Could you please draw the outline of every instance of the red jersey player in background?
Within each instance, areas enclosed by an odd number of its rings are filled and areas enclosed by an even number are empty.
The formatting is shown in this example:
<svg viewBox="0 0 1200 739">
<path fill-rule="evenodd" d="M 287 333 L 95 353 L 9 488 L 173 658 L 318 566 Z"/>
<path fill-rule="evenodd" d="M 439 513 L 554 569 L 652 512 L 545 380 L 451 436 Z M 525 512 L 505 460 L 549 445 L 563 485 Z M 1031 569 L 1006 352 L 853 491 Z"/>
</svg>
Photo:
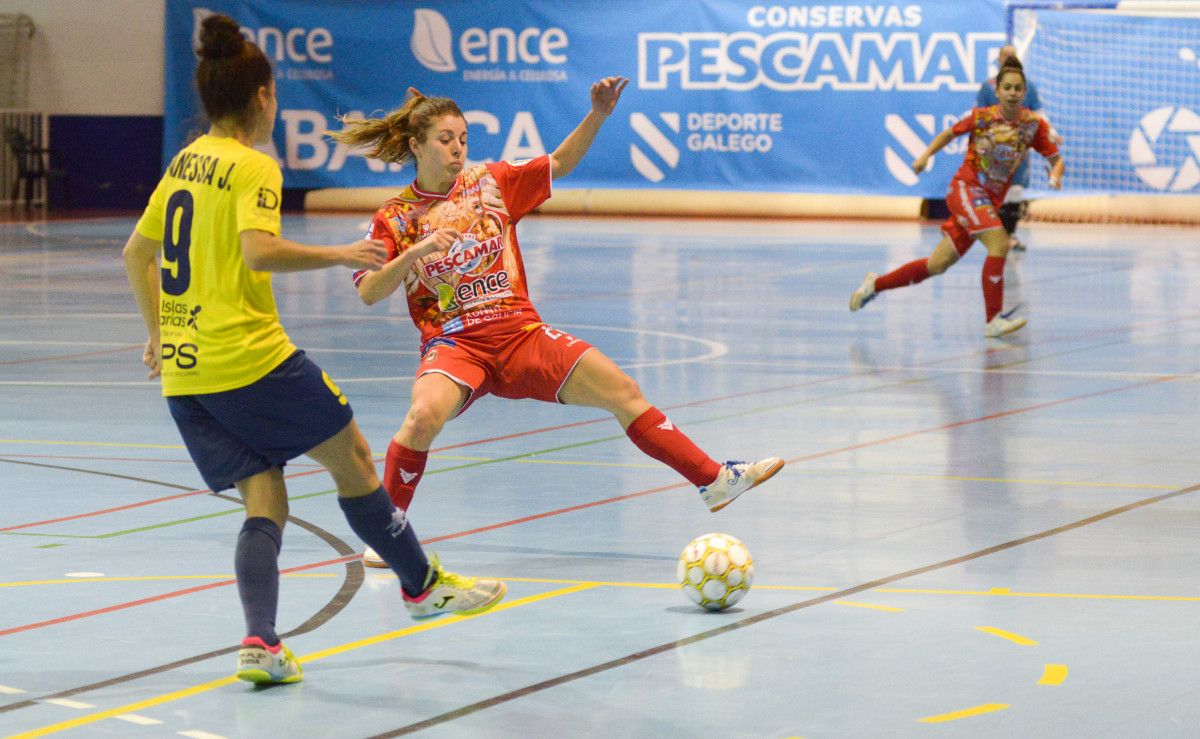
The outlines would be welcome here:
<svg viewBox="0 0 1200 739">
<path fill-rule="evenodd" d="M 458 106 L 450 98 L 426 97 L 411 88 L 404 106 L 380 118 L 350 121 L 333 138 L 346 144 L 366 148 L 369 156 L 387 162 L 416 161 L 416 181 L 376 212 L 369 233 L 387 244 L 389 261 L 380 271 L 355 274 L 361 299 L 370 305 L 403 289 L 412 319 L 421 334 L 421 357 L 406 418 L 388 446 L 383 483 L 397 507 L 407 510 L 425 468 L 429 448 L 446 423 L 484 394 L 602 408 L 612 413 L 638 448 L 676 470 L 698 488 L 702 500 L 714 513 L 746 491 L 776 474 L 785 462 L 776 456 L 752 463 L 714 461 L 644 398 L 637 384 L 608 357 L 584 341 L 544 324 L 531 303 L 516 231 L 518 221 L 551 196 L 551 181 L 569 174 L 582 159 L 629 81 L 609 76 L 590 86 L 591 110 L 553 153 L 518 164 L 503 162 L 482 164 L 464 170 L 467 152 L 467 123 Z M 366 564 L 376 564 L 373 551 L 367 550 Z"/>
<path fill-rule="evenodd" d="M 970 139 L 964 162 L 951 181 L 946 198 L 951 215 L 942 225 L 943 237 L 929 257 L 910 262 L 882 276 L 870 272 L 850 298 L 850 311 L 857 311 L 882 291 L 911 285 L 943 272 L 959 260 L 978 238 L 988 248 L 981 279 L 985 308 L 985 337 L 994 338 L 1016 331 L 1026 324 L 1025 318 L 1011 318 L 1003 314 L 1004 270 L 1010 243 L 999 213 L 1014 174 L 1031 148 L 1046 157 L 1052 166 L 1048 183 L 1056 190 L 1060 187 L 1065 165 L 1052 138 L 1050 125 L 1042 116 L 1022 106 L 1026 90 L 1026 79 L 1020 62 L 1013 57 L 1005 61 L 996 79 L 999 104 L 975 109 L 953 126 L 939 133 L 912 165 L 914 172 L 922 173 L 931 157 L 956 137 L 969 133 Z"/>
</svg>

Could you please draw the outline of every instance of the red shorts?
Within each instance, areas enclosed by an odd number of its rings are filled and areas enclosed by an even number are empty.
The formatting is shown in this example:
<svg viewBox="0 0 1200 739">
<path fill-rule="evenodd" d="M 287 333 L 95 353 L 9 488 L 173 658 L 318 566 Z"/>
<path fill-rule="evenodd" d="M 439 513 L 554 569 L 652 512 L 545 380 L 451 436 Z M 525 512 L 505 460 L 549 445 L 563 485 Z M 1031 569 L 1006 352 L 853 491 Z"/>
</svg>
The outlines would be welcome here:
<svg viewBox="0 0 1200 739">
<path fill-rule="evenodd" d="M 997 209 L 988 191 L 980 186 L 970 184 L 957 178 L 952 180 L 946 198 L 946 202 L 951 215 L 943 222 L 941 230 L 951 240 L 959 256 L 964 255 L 970 248 L 979 233 L 994 228 L 1003 228 Z"/>
<path fill-rule="evenodd" d="M 477 398 L 490 393 L 502 398 L 519 399 L 529 398 L 550 402 L 560 402 L 558 395 L 571 373 L 582 357 L 592 346 L 586 342 L 542 323 L 532 323 L 516 330 L 464 337 L 453 335 L 436 338 L 428 342 L 416 373 L 416 377 L 433 372 L 440 373 L 470 390 L 470 395 L 456 415 L 462 413 Z"/>
</svg>

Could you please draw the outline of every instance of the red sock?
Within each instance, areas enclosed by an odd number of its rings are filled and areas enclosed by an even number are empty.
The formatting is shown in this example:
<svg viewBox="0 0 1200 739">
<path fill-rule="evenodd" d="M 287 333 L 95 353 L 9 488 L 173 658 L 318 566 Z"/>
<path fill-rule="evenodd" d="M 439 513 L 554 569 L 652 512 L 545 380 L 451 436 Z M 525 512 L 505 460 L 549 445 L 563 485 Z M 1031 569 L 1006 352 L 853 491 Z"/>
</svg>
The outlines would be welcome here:
<svg viewBox="0 0 1200 739">
<path fill-rule="evenodd" d="M 1004 294 L 1004 273 L 1006 258 L 1000 257 L 988 256 L 985 260 L 983 265 L 981 279 L 983 295 L 985 304 L 986 320 L 989 321 L 1002 311 Z"/>
<path fill-rule="evenodd" d="M 651 407 L 630 424 L 625 431 L 634 444 L 647 455 L 669 466 L 698 487 L 707 485 L 714 481 L 722 467 L 700 449 L 683 433 L 674 426 L 659 409 Z"/>
<path fill-rule="evenodd" d="M 877 292 L 892 289 L 903 287 L 921 282 L 930 276 L 927 265 L 928 258 L 922 258 L 908 263 L 876 279 L 875 288 Z"/>
<path fill-rule="evenodd" d="M 386 456 L 383 485 L 394 505 L 402 510 L 407 511 L 415 493 L 415 489 L 425 469 L 428 452 L 409 449 L 393 440 L 389 445 Z"/>
</svg>

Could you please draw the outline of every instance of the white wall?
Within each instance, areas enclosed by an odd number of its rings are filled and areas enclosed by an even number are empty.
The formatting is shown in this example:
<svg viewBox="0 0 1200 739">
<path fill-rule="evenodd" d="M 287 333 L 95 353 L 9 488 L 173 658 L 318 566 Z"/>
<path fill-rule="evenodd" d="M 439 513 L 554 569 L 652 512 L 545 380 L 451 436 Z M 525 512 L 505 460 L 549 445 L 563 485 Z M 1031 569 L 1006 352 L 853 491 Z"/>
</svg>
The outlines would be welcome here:
<svg viewBox="0 0 1200 739">
<path fill-rule="evenodd" d="M 163 66 L 164 0 L 0 0 L 0 14 L 23 13 L 32 18 L 37 30 L 31 44 L 32 65 L 30 74 L 29 107 L 52 114 L 105 115 L 163 115 Z"/>
</svg>

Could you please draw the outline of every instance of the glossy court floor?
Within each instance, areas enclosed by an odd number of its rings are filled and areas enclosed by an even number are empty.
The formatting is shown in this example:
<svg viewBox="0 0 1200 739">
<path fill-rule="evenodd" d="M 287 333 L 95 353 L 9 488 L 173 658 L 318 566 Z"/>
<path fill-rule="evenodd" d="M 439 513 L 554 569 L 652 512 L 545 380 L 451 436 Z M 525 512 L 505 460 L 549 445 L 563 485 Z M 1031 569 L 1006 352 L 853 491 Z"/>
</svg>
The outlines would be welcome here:
<svg viewBox="0 0 1200 739">
<path fill-rule="evenodd" d="M 411 512 L 416 531 L 454 571 L 507 579 L 505 603 L 481 617 L 410 621 L 391 575 L 363 569 L 325 472 L 303 459 L 287 467 L 293 517 L 285 535 L 279 627 L 307 670 L 303 684 L 259 690 L 231 678 L 243 625 L 232 577 L 232 550 L 242 514 L 235 499 L 203 490 L 157 390 L 139 363 L 143 335 L 118 253 L 134 222 L 127 217 L 0 224 L 0 735 L 148 737 L 936 737 L 1196 736 L 1200 729 L 1200 384 L 1200 231 L 1169 227 L 1030 225 L 1028 252 L 1009 259 L 1007 291 L 1030 325 L 1006 341 L 983 339 L 979 247 L 942 278 L 883 296 L 855 315 L 845 305 L 863 275 L 926 254 L 938 237 L 935 224 L 528 217 L 520 229 L 534 300 L 547 322 L 596 344 L 637 378 L 648 397 L 717 459 L 784 456 L 785 471 L 716 515 L 672 471 L 638 453 L 613 420 L 594 410 L 486 398 L 443 431 Z M 346 391 L 373 449 L 382 451 L 406 409 L 417 339 L 400 302 L 361 306 L 345 269 L 275 277 L 283 324 Z M 694 608 L 674 583 L 676 558 L 690 538 L 713 530 L 741 537 L 756 559 L 757 580 L 741 605 L 720 614 Z M 357 238 L 365 216 L 288 216 L 284 233 L 317 244 Z"/>
</svg>

